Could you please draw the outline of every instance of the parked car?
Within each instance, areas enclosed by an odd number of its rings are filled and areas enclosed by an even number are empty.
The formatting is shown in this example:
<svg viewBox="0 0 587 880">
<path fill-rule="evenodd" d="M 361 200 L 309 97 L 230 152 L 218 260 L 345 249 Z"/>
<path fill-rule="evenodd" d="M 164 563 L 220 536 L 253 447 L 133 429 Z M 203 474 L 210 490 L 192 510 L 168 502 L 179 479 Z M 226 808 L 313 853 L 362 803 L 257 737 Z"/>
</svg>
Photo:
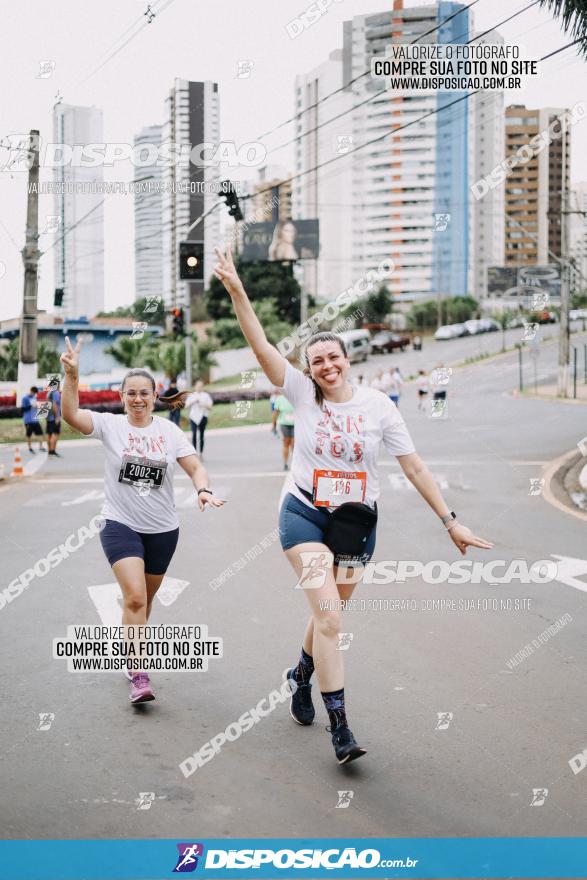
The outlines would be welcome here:
<svg viewBox="0 0 587 880">
<path fill-rule="evenodd" d="M 370 335 L 367 330 L 353 330 L 341 332 L 339 335 L 342 339 L 346 347 L 348 356 L 351 363 L 359 361 L 365 361 L 371 352 L 371 344 Z"/>
<path fill-rule="evenodd" d="M 500 324 L 497 320 L 490 318 L 485 318 L 480 320 L 481 332 L 493 332 L 498 331 L 502 329 Z"/>
<path fill-rule="evenodd" d="M 507 329 L 514 329 L 523 327 L 526 322 L 527 324 L 528 319 L 521 315 L 517 315 L 507 322 Z"/>
<path fill-rule="evenodd" d="M 410 343 L 409 337 L 387 331 L 379 331 L 371 340 L 372 354 L 380 353 L 391 352 L 397 349 L 403 352 Z"/>
<path fill-rule="evenodd" d="M 570 320 L 578 320 L 583 319 L 583 320 L 587 319 L 587 309 L 570 309 L 569 316 Z"/>
<path fill-rule="evenodd" d="M 443 325 L 437 329 L 434 335 L 436 340 L 444 340 L 456 338 L 462 336 L 468 335 L 467 329 L 465 324 L 459 323 L 460 324 Z"/>
<path fill-rule="evenodd" d="M 482 326 L 483 322 L 478 319 L 471 319 L 464 322 L 466 328 L 469 335 L 476 335 L 484 331 Z"/>
</svg>

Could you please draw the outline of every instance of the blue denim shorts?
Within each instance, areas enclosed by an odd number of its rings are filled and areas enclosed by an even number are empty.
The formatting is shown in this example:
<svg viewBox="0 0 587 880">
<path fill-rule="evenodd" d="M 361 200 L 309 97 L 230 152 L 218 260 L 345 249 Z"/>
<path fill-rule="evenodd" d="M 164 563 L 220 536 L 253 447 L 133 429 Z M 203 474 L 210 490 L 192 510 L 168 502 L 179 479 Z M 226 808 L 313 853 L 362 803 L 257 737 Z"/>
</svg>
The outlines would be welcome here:
<svg viewBox="0 0 587 880">
<path fill-rule="evenodd" d="M 290 493 L 285 496 L 281 507 L 279 521 L 280 537 L 282 549 L 286 550 L 303 543 L 324 543 L 324 534 L 330 514 L 324 511 L 306 504 Z M 366 562 L 370 560 L 374 552 L 376 540 L 376 526 L 374 526 L 365 544 L 364 551 L 361 555 L 361 562 Z"/>
<path fill-rule="evenodd" d="M 141 557 L 144 561 L 146 574 L 160 575 L 166 573 L 178 543 L 179 529 L 158 533 L 149 534 L 136 532 L 128 526 L 113 520 L 106 520 L 105 526 L 100 533 L 100 538 L 103 549 L 111 566 L 119 560 L 129 557 Z"/>
</svg>

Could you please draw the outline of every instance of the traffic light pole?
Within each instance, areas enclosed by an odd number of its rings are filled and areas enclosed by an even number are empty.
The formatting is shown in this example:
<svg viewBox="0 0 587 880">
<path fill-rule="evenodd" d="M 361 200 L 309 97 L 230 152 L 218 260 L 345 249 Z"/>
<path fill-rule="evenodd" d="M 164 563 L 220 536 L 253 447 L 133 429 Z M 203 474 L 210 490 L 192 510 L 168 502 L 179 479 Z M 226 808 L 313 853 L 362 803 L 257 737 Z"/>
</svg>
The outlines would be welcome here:
<svg viewBox="0 0 587 880">
<path fill-rule="evenodd" d="M 184 306 L 185 324 L 184 333 L 186 385 L 188 389 L 191 389 L 192 381 L 192 368 L 191 329 L 191 295 L 188 293 L 186 304 Z M 190 233 L 210 214 L 218 207 L 224 203 L 220 199 L 193 222 L 189 227 L 184 235 L 184 239 L 187 239 Z"/>
</svg>

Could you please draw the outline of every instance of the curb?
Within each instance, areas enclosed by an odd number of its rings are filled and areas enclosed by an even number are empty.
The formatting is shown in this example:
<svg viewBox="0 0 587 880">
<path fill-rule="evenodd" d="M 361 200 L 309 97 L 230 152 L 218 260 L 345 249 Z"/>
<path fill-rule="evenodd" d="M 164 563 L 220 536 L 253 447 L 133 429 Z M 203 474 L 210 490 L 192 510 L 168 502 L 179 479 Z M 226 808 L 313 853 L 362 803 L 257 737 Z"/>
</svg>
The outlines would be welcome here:
<svg viewBox="0 0 587 880">
<path fill-rule="evenodd" d="M 587 523 L 587 514 L 576 507 L 568 496 L 563 485 L 564 476 L 575 463 L 579 454 L 577 450 L 573 449 L 548 464 L 544 472 L 545 485 L 542 494 L 545 500 L 557 509 L 582 521 Z"/>
</svg>

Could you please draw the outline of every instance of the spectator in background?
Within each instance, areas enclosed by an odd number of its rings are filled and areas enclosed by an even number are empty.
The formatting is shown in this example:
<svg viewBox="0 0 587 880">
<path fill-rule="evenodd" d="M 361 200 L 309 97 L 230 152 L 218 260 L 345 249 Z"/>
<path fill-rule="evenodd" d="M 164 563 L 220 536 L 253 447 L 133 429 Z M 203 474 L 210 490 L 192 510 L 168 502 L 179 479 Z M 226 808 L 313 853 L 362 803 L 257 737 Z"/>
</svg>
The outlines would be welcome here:
<svg viewBox="0 0 587 880">
<path fill-rule="evenodd" d="M 36 386 L 32 386 L 29 393 L 23 397 L 22 404 L 22 413 L 29 453 L 35 454 L 35 450 L 32 447 L 32 443 L 31 439 L 32 435 L 39 436 L 39 451 L 44 450 L 43 441 L 43 431 L 37 415 L 37 395 L 39 390 Z"/>
<path fill-rule="evenodd" d="M 204 441 L 204 436 L 208 420 L 209 413 L 213 405 L 213 401 L 211 397 L 204 389 L 204 384 L 202 380 L 197 380 L 195 387 L 195 391 L 189 395 L 186 401 L 186 406 L 190 408 L 189 413 L 190 424 L 192 432 L 192 442 L 194 447 L 203 459 Z"/>
<path fill-rule="evenodd" d="M 58 439 L 61 429 L 61 397 L 59 380 L 56 378 L 52 383 L 48 392 L 47 399 L 51 404 L 51 408 L 48 413 L 47 418 L 48 455 L 60 457 L 60 455 L 56 450 Z"/>
<path fill-rule="evenodd" d="M 414 351 L 421 351 L 422 349 L 422 340 L 420 336 L 416 334 L 413 338 L 412 343 L 412 347 Z"/>
<path fill-rule="evenodd" d="M 171 397 L 179 393 L 177 385 L 177 381 L 176 377 L 171 377 L 169 385 L 159 397 L 164 398 Z M 181 407 L 169 411 L 168 418 L 175 424 L 179 426 L 181 421 Z"/>
</svg>

